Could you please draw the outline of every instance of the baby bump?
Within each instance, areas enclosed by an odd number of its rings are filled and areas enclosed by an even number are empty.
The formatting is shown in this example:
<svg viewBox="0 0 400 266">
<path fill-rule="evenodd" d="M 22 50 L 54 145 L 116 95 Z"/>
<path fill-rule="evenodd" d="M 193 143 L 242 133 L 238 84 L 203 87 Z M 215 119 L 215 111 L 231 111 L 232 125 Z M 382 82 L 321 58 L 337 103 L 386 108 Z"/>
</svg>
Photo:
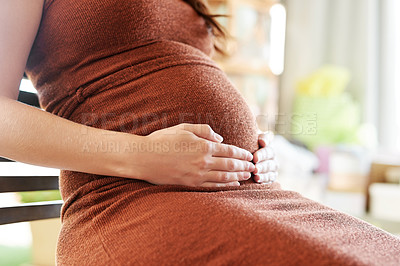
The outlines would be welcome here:
<svg viewBox="0 0 400 266">
<path fill-rule="evenodd" d="M 147 135 L 157 130 L 173 126 L 182 123 L 209 124 L 215 131 L 224 137 L 224 143 L 231 144 L 241 147 L 253 152 L 257 149 L 257 128 L 254 116 L 242 96 L 225 74 L 210 58 L 194 47 L 181 43 L 170 41 L 152 41 L 106 60 L 109 67 L 101 68 L 94 63 L 85 73 L 92 76 L 92 81 L 83 76 L 79 79 L 86 80 L 87 86 L 80 87 L 72 99 L 77 105 L 73 112 L 68 119 L 91 126 L 116 131 L 121 131 L 141 135 Z"/>
<path fill-rule="evenodd" d="M 222 71 L 214 67 L 206 65 L 178 65 L 160 70 L 124 84 L 116 88 L 111 89 L 90 97 L 85 105 L 91 106 L 91 112 L 79 112 L 75 115 L 79 122 L 101 128 L 117 131 L 128 132 L 141 135 L 147 135 L 154 131 L 182 123 L 208 124 L 218 133 L 224 137 L 224 143 L 231 144 L 241 147 L 253 152 L 257 149 L 257 129 L 254 117 L 241 95 Z"/>
</svg>

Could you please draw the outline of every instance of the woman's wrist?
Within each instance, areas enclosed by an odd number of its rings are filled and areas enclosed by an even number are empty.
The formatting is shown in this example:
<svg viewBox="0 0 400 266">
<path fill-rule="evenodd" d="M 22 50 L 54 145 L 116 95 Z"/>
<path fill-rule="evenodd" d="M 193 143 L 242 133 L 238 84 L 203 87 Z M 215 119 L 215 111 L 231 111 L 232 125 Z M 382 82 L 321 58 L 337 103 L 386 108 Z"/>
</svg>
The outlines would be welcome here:
<svg viewBox="0 0 400 266">
<path fill-rule="evenodd" d="M 148 166 L 149 161 L 145 155 L 147 151 L 147 147 L 149 142 L 147 137 L 133 134 L 117 132 L 113 137 L 109 138 L 103 146 L 102 155 L 102 161 L 105 162 L 105 171 L 110 173 L 109 175 L 128 178 L 141 179 L 143 180 L 144 171 Z"/>
</svg>

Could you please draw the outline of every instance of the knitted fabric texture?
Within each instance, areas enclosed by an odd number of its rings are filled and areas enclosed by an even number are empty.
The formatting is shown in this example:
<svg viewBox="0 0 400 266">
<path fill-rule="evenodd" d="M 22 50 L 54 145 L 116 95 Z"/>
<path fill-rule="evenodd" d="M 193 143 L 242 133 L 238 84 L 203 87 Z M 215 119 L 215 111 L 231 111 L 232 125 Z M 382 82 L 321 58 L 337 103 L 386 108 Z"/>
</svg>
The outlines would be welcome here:
<svg viewBox="0 0 400 266">
<path fill-rule="evenodd" d="M 64 204 L 62 210 L 62 227 L 57 247 L 57 264 L 62 265 L 146 265 L 167 264 L 202 265 L 207 264 L 226 265 L 230 264 L 311 265 L 400 265 L 400 243 L 399 239 L 369 224 L 309 200 L 294 192 L 281 190 L 279 184 L 261 185 L 248 180 L 239 187 L 217 188 L 195 188 L 171 185 L 157 186 L 140 180 L 90 174 L 62 170 L 60 177 L 60 186 Z M 255 119 L 239 92 L 210 58 L 213 52 L 212 37 L 203 19 L 186 3 L 180 0 L 125 0 L 46 0 L 42 21 L 27 63 L 26 72 L 38 91 L 41 106 L 47 111 L 69 120 L 95 127 L 143 135 L 184 122 L 210 124 L 213 129 L 224 137 L 224 143 L 233 144 L 253 152 L 258 149 Z M 98 147 L 106 151 L 119 147 Z"/>
</svg>

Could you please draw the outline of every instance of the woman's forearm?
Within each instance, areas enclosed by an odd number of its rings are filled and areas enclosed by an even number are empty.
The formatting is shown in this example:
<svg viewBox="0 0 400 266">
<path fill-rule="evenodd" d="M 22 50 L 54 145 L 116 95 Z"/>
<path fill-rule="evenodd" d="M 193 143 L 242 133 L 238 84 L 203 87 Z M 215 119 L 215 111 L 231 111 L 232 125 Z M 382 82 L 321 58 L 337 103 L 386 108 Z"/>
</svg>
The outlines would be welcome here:
<svg viewBox="0 0 400 266">
<path fill-rule="evenodd" d="M 26 105 L 5 97 L 0 96 L 0 156 L 26 163 L 42 166 L 97 174 L 130 177 L 136 176 L 134 165 L 127 170 L 124 162 L 129 155 L 130 161 L 140 164 L 140 157 L 134 150 L 130 150 L 125 147 L 139 146 L 144 141 L 144 137 L 125 133 L 109 131 L 86 126 L 59 117 L 36 108 Z"/>
</svg>

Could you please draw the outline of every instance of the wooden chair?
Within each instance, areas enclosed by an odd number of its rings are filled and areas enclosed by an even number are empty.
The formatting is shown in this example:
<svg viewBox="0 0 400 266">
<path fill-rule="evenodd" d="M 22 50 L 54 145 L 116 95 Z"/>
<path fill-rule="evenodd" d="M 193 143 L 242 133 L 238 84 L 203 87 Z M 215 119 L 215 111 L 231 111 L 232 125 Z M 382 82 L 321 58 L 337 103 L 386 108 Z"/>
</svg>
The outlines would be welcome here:
<svg viewBox="0 0 400 266">
<path fill-rule="evenodd" d="M 62 204 L 62 200 L 55 200 L 57 201 L 40 202 L 34 203 L 20 204 L 12 206 L 0 207 L 0 225 L 19 222 L 45 219 L 52 218 L 56 218 L 60 216 L 60 211 Z M 30 191 L 53 190 L 59 189 L 58 176 L 0 176 L 0 193 Z M 36 94 L 27 92 L 20 91 L 18 101 L 37 107 L 39 107 L 39 103 Z M 13 162 L 0 156 L 0 169 L 2 164 L 5 162 Z"/>
</svg>

